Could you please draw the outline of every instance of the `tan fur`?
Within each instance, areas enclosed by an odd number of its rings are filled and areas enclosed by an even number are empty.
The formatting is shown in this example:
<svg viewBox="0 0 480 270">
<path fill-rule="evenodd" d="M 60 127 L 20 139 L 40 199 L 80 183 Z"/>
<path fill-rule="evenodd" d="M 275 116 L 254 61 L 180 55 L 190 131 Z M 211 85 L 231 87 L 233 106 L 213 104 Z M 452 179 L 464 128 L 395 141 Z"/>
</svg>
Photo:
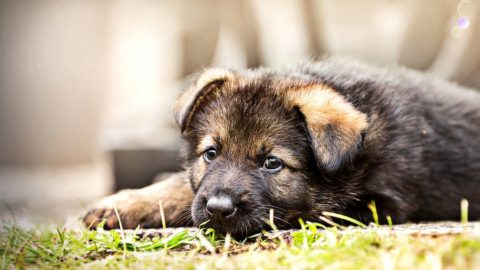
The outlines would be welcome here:
<svg viewBox="0 0 480 270">
<path fill-rule="evenodd" d="M 175 102 L 173 110 L 178 124 L 183 131 L 184 127 L 187 126 L 190 121 L 193 112 L 195 111 L 197 104 L 201 103 L 202 97 L 209 92 L 204 91 L 206 86 L 211 83 L 217 81 L 227 81 L 232 80 L 236 77 L 232 72 L 222 69 L 208 69 L 201 75 L 195 84 L 191 87 L 182 95 Z"/>
<path fill-rule="evenodd" d="M 335 155 L 344 154 L 356 144 L 362 131 L 368 127 L 367 116 L 357 110 L 341 96 L 332 89 L 323 85 L 318 85 L 295 89 L 288 91 L 288 97 L 294 106 L 298 106 L 300 110 L 304 115 L 308 129 L 318 138 L 313 140 L 314 147 L 321 160 L 328 163 L 335 158 Z M 340 144 L 341 153 L 330 153 L 321 143 L 326 134 L 324 134 L 326 126 L 332 126 L 341 137 Z"/>
<path fill-rule="evenodd" d="M 195 169 L 197 170 L 191 170 L 191 168 L 189 168 L 188 174 L 192 176 L 191 180 L 194 187 L 194 188 L 198 187 L 200 180 L 203 176 L 205 173 L 207 165 L 204 160 L 203 157 L 199 157 L 196 162 L 195 165 Z"/>
<path fill-rule="evenodd" d="M 200 154 L 206 150 L 210 147 L 215 146 L 215 142 L 212 137 L 213 136 L 206 136 L 204 137 L 203 137 L 197 146 L 197 154 Z"/>
<path fill-rule="evenodd" d="M 134 229 L 138 226 L 143 228 L 147 227 L 158 228 L 162 226 L 159 206 L 159 202 L 162 201 L 167 226 L 173 226 L 190 218 L 190 212 L 185 210 L 189 208 L 193 200 L 194 196 L 187 178 L 186 174 L 183 172 L 174 175 L 163 181 L 141 189 L 135 190 L 124 190 L 118 193 L 105 198 L 95 204 L 95 206 L 84 216 L 83 221 L 85 225 L 94 228 L 100 223 L 102 219 L 107 219 L 105 227 L 110 229 L 120 227 L 114 209 L 117 209 L 121 217 L 123 228 L 128 229 Z"/>
<path fill-rule="evenodd" d="M 233 80 L 235 79 L 235 75 L 230 71 L 225 69 L 215 68 L 210 68 L 203 72 L 201 76 L 199 78 L 196 83 L 196 88 L 198 89 L 203 87 L 209 83 L 214 81 L 221 80 Z"/>
<path fill-rule="evenodd" d="M 287 148 L 278 147 L 274 147 L 272 151 L 271 150 L 271 155 L 278 157 L 282 160 L 288 165 L 294 168 L 299 168 L 301 165 L 296 157 L 292 155 L 291 151 Z"/>
</svg>

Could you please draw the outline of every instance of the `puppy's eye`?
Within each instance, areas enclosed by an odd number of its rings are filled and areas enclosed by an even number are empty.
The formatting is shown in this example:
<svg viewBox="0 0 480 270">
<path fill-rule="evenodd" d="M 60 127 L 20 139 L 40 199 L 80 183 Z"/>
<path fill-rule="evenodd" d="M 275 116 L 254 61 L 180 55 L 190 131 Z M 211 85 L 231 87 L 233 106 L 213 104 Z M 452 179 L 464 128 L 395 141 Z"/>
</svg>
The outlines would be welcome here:
<svg viewBox="0 0 480 270">
<path fill-rule="evenodd" d="M 206 150 L 203 155 L 204 159 L 206 162 L 210 162 L 214 160 L 217 156 L 217 152 L 214 148 L 210 148 Z"/>
<path fill-rule="evenodd" d="M 270 171 L 275 172 L 279 171 L 281 170 L 283 166 L 283 162 L 279 159 L 276 157 L 275 157 L 271 156 L 273 157 L 268 157 L 265 161 L 263 165 L 263 168 Z"/>
</svg>

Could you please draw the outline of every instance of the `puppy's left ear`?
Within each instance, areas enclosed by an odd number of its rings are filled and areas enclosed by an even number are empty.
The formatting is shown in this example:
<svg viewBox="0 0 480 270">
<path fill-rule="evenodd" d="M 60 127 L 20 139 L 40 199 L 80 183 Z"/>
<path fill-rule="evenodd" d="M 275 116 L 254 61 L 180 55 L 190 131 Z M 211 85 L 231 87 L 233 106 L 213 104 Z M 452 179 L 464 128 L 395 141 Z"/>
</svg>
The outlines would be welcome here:
<svg viewBox="0 0 480 270">
<path fill-rule="evenodd" d="M 198 108 L 207 95 L 213 91 L 213 90 L 221 88 L 223 84 L 230 80 L 233 80 L 235 76 L 232 71 L 220 69 L 208 69 L 202 73 L 194 84 L 183 94 L 176 100 L 173 111 L 175 119 L 182 133 L 185 131 L 189 124 L 192 116 Z"/>
<path fill-rule="evenodd" d="M 347 162 L 351 160 L 357 152 L 362 142 L 363 133 L 366 129 L 368 125 L 367 116 L 363 113 L 357 110 L 343 97 L 332 89 L 323 85 L 315 85 L 302 88 L 290 89 L 288 92 L 288 97 L 293 106 L 297 107 L 303 115 L 310 138 L 313 150 L 319 166 L 327 171 L 335 171 Z"/>
</svg>

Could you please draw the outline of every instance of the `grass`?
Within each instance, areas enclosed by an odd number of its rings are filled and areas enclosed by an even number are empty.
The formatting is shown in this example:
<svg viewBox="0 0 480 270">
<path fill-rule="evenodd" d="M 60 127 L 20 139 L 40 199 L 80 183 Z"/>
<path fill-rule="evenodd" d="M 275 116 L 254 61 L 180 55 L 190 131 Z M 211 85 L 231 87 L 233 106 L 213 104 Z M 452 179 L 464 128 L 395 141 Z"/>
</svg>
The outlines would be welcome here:
<svg viewBox="0 0 480 270">
<path fill-rule="evenodd" d="M 181 229 L 168 232 L 164 224 L 163 229 L 152 231 L 130 230 L 104 230 L 105 219 L 95 231 L 85 230 L 69 230 L 65 228 L 49 229 L 21 229 L 13 222 L 6 222 L 0 230 L 0 269 L 141 269 L 145 268 L 162 269 L 350 269 L 480 269 L 480 228 L 463 229 L 458 234 L 408 234 L 396 233 L 396 229 L 391 223 L 391 219 L 387 217 L 388 226 L 379 226 L 376 205 L 372 202 L 370 206 L 375 223 L 367 225 L 349 217 L 335 213 L 323 212 L 322 221 L 332 227 L 327 227 L 323 224 L 299 221 L 302 229 L 290 231 L 278 231 L 273 221 L 273 209 L 270 213 L 270 225 L 274 231 L 261 233 L 240 241 L 233 239 L 229 235 L 223 236 L 210 229 Z M 459 229 L 468 224 L 468 202 L 461 201 L 461 223 L 457 224 Z M 357 226 L 349 227 L 336 223 L 333 219 Z"/>
<path fill-rule="evenodd" d="M 71 269 L 123 268 L 188 269 L 316 269 L 320 268 L 335 269 L 411 269 L 415 268 L 430 269 L 450 268 L 461 269 L 480 269 L 480 235 L 469 233 L 454 235 L 432 236 L 406 235 L 390 233 L 388 229 L 379 230 L 376 225 L 360 225 L 354 229 L 334 227 L 326 228 L 322 224 L 302 222 L 302 229 L 286 233 L 274 232 L 265 232 L 241 241 L 217 235 L 212 229 L 190 230 L 180 230 L 165 237 L 141 235 L 139 231 L 106 231 L 101 228 L 95 231 L 72 231 L 62 228 L 54 230 L 44 229 L 25 230 L 19 228 L 13 223 L 5 223 L 0 238 L 0 269 L 27 268 L 50 269 L 54 268 Z M 335 214 L 329 216 L 340 217 Z"/>
</svg>

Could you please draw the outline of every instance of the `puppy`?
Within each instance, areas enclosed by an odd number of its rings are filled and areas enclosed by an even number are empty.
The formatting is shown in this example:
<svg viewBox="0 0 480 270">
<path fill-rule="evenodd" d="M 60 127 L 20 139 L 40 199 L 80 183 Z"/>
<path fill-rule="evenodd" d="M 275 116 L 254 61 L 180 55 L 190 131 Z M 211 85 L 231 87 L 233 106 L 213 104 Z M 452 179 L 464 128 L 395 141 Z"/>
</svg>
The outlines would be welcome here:
<svg viewBox="0 0 480 270">
<path fill-rule="evenodd" d="M 84 217 L 84 224 L 95 226 L 102 217 L 107 219 L 106 228 L 118 228 L 118 221 L 112 209 L 117 206 L 124 227 L 161 227 L 159 201 L 165 206 L 167 226 L 205 225 L 221 232 L 229 232 L 239 237 L 268 229 L 269 210 L 273 208 L 275 225 L 279 228 L 298 227 L 298 219 L 318 221 L 323 211 L 340 213 L 367 223 L 373 218 L 368 206 L 374 200 L 382 223 L 389 216 L 396 223 L 412 221 L 460 220 L 460 200 L 467 199 L 470 203 L 469 214 L 472 219 L 480 218 L 480 94 L 434 77 L 405 69 L 379 69 L 346 59 L 327 58 L 320 62 L 305 64 L 280 70 L 260 69 L 238 71 L 213 69 L 205 71 L 185 94 L 177 102 L 173 112 L 185 142 L 184 154 L 186 171 L 170 179 L 140 190 L 123 191 L 98 203 Z"/>
</svg>

